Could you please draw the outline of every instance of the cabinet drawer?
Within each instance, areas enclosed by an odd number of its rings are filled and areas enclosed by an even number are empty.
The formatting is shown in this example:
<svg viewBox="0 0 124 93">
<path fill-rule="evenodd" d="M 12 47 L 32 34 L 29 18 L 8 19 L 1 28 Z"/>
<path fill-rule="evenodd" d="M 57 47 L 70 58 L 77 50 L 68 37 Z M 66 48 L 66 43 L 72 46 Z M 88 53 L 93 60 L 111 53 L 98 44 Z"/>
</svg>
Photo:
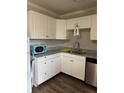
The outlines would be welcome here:
<svg viewBox="0 0 124 93">
<path fill-rule="evenodd" d="M 39 57 L 35 58 L 35 62 L 41 62 L 47 60 L 47 56 L 42 56 L 44 57 Z"/>
<path fill-rule="evenodd" d="M 39 57 L 35 58 L 35 62 L 40 62 L 45 61 L 51 59 L 51 58 L 60 57 L 60 54 L 58 53 L 50 55 Z"/>
</svg>

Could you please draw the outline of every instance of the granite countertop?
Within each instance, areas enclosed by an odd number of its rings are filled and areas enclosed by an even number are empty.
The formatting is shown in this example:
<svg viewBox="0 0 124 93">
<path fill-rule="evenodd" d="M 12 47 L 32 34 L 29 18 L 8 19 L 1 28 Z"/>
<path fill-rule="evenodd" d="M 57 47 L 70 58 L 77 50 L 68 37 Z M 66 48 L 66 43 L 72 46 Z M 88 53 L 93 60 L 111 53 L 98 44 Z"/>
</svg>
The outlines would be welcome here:
<svg viewBox="0 0 124 93">
<path fill-rule="evenodd" d="M 95 50 L 91 50 L 83 49 L 84 52 L 85 50 L 85 52 L 81 54 L 73 53 L 69 52 L 69 54 L 77 55 L 82 56 L 93 58 L 97 59 L 97 52 Z M 48 50 L 45 54 L 41 55 L 37 55 L 34 57 L 38 57 L 50 55 L 58 53 L 67 53 L 65 52 L 61 52 L 60 49 L 50 49 L 52 50 Z"/>
</svg>

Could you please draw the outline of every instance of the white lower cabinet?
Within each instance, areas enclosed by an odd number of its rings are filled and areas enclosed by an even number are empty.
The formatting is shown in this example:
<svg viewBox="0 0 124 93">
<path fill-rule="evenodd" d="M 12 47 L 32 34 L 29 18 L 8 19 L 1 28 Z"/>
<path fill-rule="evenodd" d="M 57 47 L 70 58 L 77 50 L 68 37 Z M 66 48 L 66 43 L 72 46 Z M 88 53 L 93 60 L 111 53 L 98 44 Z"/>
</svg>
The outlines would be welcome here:
<svg viewBox="0 0 124 93">
<path fill-rule="evenodd" d="M 62 72 L 77 78 L 83 80 L 84 80 L 85 76 L 85 57 L 83 57 L 75 55 L 68 54 L 64 54 L 63 56 L 62 54 L 62 59 L 61 63 L 62 65 L 61 64 L 62 68 Z"/>
<path fill-rule="evenodd" d="M 35 79 L 35 83 L 34 81 L 35 84 L 34 85 L 36 86 L 40 84 L 49 79 L 50 75 L 51 72 L 49 68 L 50 68 L 50 62 L 46 60 L 47 61 L 40 62 L 36 62 L 35 65 L 35 72 L 34 70 L 35 76 L 34 75 Z"/>
<path fill-rule="evenodd" d="M 72 76 L 73 76 L 79 79 L 84 80 L 85 76 L 85 57 L 81 57 L 83 58 L 79 58 L 75 59 L 77 58 L 71 60 L 73 61 L 72 64 Z"/>
<path fill-rule="evenodd" d="M 76 78 L 81 79 L 79 80 L 84 80 L 85 76 L 85 57 L 74 55 L 66 53 L 57 53 L 59 54 L 55 54 L 44 57 L 36 58 L 35 60 L 34 75 L 34 85 L 37 86 L 49 79 L 56 75 L 57 74 L 61 72 L 65 73 Z"/>
<path fill-rule="evenodd" d="M 51 77 L 52 77 L 61 72 L 61 62 L 60 57 L 57 57 L 49 60 L 51 63 L 51 68 L 50 66 L 51 73 Z"/>
<path fill-rule="evenodd" d="M 71 63 L 70 58 L 69 58 L 66 56 L 62 56 L 61 67 L 61 71 L 69 75 L 71 75 L 71 64 L 70 66 Z"/>
<path fill-rule="evenodd" d="M 41 58 L 39 59 L 35 62 L 34 73 L 34 85 L 37 86 L 49 79 L 56 75 L 56 74 L 60 73 L 61 69 L 61 61 L 60 56 L 57 56 L 53 58 L 52 57 L 48 58 L 46 56 L 46 59 L 42 58 L 44 59 Z"/>
</svg>

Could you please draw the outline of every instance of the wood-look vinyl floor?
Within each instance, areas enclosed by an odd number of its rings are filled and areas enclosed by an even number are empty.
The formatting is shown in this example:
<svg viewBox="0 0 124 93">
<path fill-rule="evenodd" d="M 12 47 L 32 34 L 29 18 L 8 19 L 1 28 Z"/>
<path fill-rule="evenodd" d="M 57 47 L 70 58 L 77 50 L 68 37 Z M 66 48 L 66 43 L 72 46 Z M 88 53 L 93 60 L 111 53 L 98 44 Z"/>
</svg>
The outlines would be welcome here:
<svg viewBox="0 0 124 93">
<path fill-rule="evenodd" d="M 91 86 L 86 84 L 82 81 L 68 75 L 61 73 L 59 74 L 47 81 L 37 87 L 33 87 L 32 91 L 34 91 L 31 93 L 97 93 L 97 89 Z"/>
</svg>

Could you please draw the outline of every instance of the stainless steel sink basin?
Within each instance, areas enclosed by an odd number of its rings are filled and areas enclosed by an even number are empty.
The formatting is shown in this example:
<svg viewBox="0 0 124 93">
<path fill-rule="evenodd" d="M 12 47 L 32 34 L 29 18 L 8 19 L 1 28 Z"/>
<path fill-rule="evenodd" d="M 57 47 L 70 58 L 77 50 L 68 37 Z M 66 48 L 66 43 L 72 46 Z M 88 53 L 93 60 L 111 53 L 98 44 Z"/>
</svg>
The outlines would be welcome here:
<svg viewBox="0 0 124 93">
<path fill-rule="evenodd" d="M 69 52 L 71 53 L 78 54 L 86 54 L 86 51 L 85 51 L 81 49 L 73 49 Z"/>
</svg>

